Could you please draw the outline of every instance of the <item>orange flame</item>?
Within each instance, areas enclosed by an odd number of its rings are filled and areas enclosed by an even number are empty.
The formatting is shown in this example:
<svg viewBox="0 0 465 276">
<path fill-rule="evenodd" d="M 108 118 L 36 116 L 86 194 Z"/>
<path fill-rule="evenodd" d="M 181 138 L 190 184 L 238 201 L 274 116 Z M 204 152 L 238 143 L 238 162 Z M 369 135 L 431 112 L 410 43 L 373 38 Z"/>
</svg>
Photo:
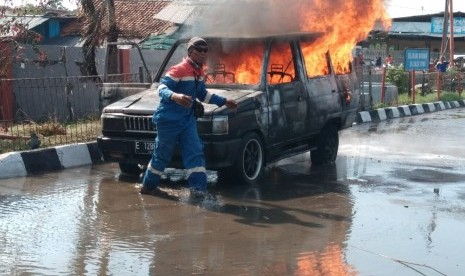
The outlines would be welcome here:
<svg viewBox="0 0 465 276">
<path fill-rule="evenodd" d="M 324 37 L 311 46 L 303 50 L 306 56 L 315 54 L 318 57 L 324 56 L 325 51 L 330 51 L 333 64 L 336 74 L 346 73 L 350 71 L 349 64 L 352 60 L 352 50 L 358 42 L 365 39 L 378 20 L 386 27 L 390 24 L 390 20 L 385 9 L 383 0 L 348 0 L 340 1 L 314 0 L 314 7 L 306 9 L 301 9 L 300 17 L 302 22 L 301 27 L 301 31 L 311 31 L 324 32 Z M 307 63 L 307 70 L 312 70 Z M 319 62 L 325 62 L 325 60 L 320 58 Z M 311 65 L 313 68 L 322 66 Z M 303 5 L 304 0 L 299 0 Z"/>
<path fill-rule="evenodd" d="M 254 84 L 259 83 L 260 73 L 264 49 L 264 45 L 260 44 L 253 44 L 248 45 L 228 45 L 231 49 L 211 49 L 216 55 L 208 59 L 207 78 L 207 82 L 214 83 L 231 83 Z"/>
<path fill-rule="evenodd" d="M 366 38 L 377 22 L 382 23 L 386 29 L 390 24 L 390 20 L 385 9 L 383 0 L 294 0 L 290 1 L 270 0 L 267 4 L 272 10 L 267 7 L 267 11 L 278 19 L 283 11 L 293 10 L 290 14 L 282 15 L 281 21 L 285 21 L 295 26 L 285 31 L 294 32 L 323 32 L 323 37 L 311 43 L 302 43 L 302 49 L 308 76 L 315 76 L 328 74 L 329 70 L 325 56 L 328 51 L 330 52 L 333 66 L 336 74 L 350 73 L 350 64 L 353 58 L 352 51 L 358 42 Z M 231 82 L 255 84 L 259 82 L 259 73 L 261 69 L 262 47 L 258 46 L 251 51 L 250 46 L 245 50 L 238 46 L 226 53 L 222 50 L 215 52 L 220 54 L 215 61 L 209 61 L 209 65 L 214 64 L 215 70 L 210 65 L 210 82 L 230 83 Z M 228 71 L 234 73 L 230 76 L 216 70 L 216 64 L 224 64 L 223 71 Z M 288 62 L 283 53 L 282 61 L 273 61 L 286 66 Z M 274 22 L 276 28 L 285 22 Z M 293 67 L 289 67 L 289 71 L 293 71 Z M 255 26 L 256 30 L 261 28 Z"/>
</svg>

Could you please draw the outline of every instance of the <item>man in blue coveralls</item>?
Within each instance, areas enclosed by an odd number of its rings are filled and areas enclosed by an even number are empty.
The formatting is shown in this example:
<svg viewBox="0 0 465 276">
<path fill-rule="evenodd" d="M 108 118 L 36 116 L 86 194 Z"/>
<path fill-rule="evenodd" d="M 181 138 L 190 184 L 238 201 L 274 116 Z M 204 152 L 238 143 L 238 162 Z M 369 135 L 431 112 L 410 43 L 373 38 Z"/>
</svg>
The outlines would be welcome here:
<svg viewBox="0 0 465 276">
<path fill-rule="evenodd" d="M 171 160 L 173 151 L 177 142 L 180 143 L 184 167 L 187 171 L 188 184 L 192 195 L 198 194 L 203 195 L 207 188 L 207 184 L 203 146 L 197 131 L 197 126 L 193 111 L 193 104 L 195 99 L 220 106 L 226 105 L 230 109 L 238 109 L 235 101 L 207 92 L 205 84 L 205 73 L 202 67 L 207 58 L 208 46 L 206 41 L 199 37 L 193 37 L 187 44 L 188 56 L 178 64 L 170 68 L 166 74 L 161 80 L 158 89 L 160 104 L 153 116 L 153 121 L 157 127 L 157 136 L 155 140 L 155 148 L 143 179 L 143 186 L 140 191 L 141 194 L 148 194 L 156 196 L 171 197 L 166 193 L 158 188 L 161 176 L 165 168 Z"/>
<path fill-rule="evenodd" d="M 440 60 L 441 61 L 437 63 L 436 66 L 437 71 L 441 73 L 445 73 L 447 70 L 449 63 L 450 62 L 445 61 L 443 57 L 441 57 Z"/>
</svg>

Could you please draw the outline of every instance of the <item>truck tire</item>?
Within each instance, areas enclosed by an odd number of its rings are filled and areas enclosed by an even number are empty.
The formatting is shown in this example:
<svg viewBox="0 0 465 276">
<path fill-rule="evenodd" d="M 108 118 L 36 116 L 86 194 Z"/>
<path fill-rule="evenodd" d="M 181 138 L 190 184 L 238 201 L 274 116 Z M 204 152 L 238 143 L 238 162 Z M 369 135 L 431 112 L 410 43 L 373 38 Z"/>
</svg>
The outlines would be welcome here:
<svg viewBox="0 0 465 276">
<path fill-rule="evenodd" d="M 140 175 L 142 171 L 139 166 L 138 164 L 129 163 L 123 162 L 119 162 L 119 166 L 121 173 L 131 176 L 138 176 Z"/>
<path fill-rule="evenodd" d="M 311 152 L 311 159 L 312 165 L 322 165 L 329 164 L 335 162 L 337 155 L 339 143 L 339 140 L 337 128 L 333 125 L 329 125 L 324 127 L 320 133 L 317 139 L 317 149 Z"/>
<path fill-rule="evenodd" d="M 239 176 L 243 183 L 248 184 L 256 184 L 263 175 L 264 165 L 264 153 L 263 144 L 260 137 L 255 133 L 252 132 L 245 135 L 242 140 L 242 144 L 239 153 L 239 155 L 236 160 L 235 167 L 238 176 Z"/>
<path fill-rule="evenodd" d="M 255 133 L 252 132 L 247 134 L 243 137 L 239 153 L 234 163 L 233 167 L 223 169 L 219 171 L 219 177 L 220 181 L 230 184 L 245 184 L 250 185 L 257 184 L 263 174 L 264 168 L 264 150 L 261 138 Z"/>
</svg>

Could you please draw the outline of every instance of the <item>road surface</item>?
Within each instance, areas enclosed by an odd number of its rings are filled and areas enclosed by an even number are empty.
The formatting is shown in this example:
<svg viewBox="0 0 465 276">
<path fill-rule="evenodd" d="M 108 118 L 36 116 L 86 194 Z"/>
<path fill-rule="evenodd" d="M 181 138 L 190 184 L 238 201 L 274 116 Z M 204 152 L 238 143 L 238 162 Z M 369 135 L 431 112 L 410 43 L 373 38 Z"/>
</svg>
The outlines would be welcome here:
<svg viewBox="0 0 465 276">
<path fill-rule="evenodd" d="M 218 182 L 215 171 L 208 174 L 211 198 L 198 204 L 188 203 L 186 186 L 182 171 L 169 170 L 162 188 L 178 195 L 178 200 L 169 200 L 138 194 L 138 179 L 120 177 L 116 163 L 84 167 L 30 177 L 0 180 L 0 275 L 281 275 L 465 275 L 464 253 L 465 213 L 465 109 L 455 109 L 372 124 L 357 125 L 340 133 L 340 149 L 336 164 L 318 168 L 310 166 L 309 153 L 286 159 L 270 166 L 262 182 L 255 186 L 224 185 Z"/>
</svg>

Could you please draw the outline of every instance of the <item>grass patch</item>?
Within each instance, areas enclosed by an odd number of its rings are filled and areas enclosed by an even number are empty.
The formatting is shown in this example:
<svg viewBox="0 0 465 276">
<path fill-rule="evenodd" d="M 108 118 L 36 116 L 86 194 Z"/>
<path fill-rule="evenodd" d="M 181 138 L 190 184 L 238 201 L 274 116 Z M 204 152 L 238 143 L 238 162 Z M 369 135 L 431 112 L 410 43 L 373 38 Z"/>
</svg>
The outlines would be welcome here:
<svg viewBox="0 0 465 276">
<path fill-rule="evenodd" d="M 415 103 L 419 104 L 426 103 L 432 103 L 438 101 L 437 98 L 437 94 L 435 93 L 426 94 L 425 96 L 422 96 L 420 92 L 418 90 L 415 95 Z M 453 92 L 442 92 L 441 94 L 440 101 L 442 101 L 446 102 L 464 100 L 465 96 L 464 95 L 460 96 L 457 93 Z M 390 106 L 405 105 L 412 104 L 412 100 L 410 95 L 404 94 L 400 94 L 398 98 L 398 103 L 395 105 L 388 105 Z"/>
<path fill-rule="evenodd" d="M 95 141 L 97 136 L 101 133 L 100 118 L 89 118 L 70 123 L 62 123 L 53 120 L 48 122 L 37 124 L 29 121 L 25 121 L 10 125 L 4 125 L 0 129 L 0 154 L 13 151 L 27 150 L 31 148 L 31 136 L 37 135 L 40 142 L 40 148 L 77 143 Z"/>
</svg>

